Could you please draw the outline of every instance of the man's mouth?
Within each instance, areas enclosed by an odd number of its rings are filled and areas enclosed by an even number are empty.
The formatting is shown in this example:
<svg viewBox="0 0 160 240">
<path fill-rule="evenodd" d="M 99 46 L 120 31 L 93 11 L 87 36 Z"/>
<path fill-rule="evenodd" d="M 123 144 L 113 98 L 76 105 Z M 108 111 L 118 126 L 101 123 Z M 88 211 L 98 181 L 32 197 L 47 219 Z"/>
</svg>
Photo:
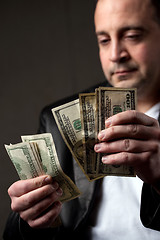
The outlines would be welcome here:
<svg viewBox="0 0 160 240">
<path fill-rule="evenodd" d="M 117 69 L 113 72 L 111 73 L 111 77 L 116 77 L 116 78 L 120 80 L 118 81 L 122 81 L 126 80 L 131 79 L 132 74 L 133 74 L 138 70 L 135 68 L 130 69 L 132 68 L 128 69 Z"/>
<path fill-rule="evenodd" d="M 124 69 L 120 70 L 116 70 L 114 73 L 113 71 L 113 74 L 118 75 L 124 75 L 132 73 L 136 71 L 136 69 Z"/>
</svg>

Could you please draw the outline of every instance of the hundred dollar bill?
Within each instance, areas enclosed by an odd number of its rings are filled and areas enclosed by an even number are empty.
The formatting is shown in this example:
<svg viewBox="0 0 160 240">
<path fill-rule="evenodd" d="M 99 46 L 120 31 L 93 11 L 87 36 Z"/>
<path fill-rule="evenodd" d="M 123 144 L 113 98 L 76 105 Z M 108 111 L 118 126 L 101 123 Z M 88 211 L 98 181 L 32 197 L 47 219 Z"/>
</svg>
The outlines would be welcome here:
<svg viewBox="0 0 160 240">
<path fill-rule="evenodd" d="M 96 177 L 96 162 L 97 154 L 94 150 L 94 146 L 96 142 L 95 133 L 95 124 L 96 110 L 95 112 L 96 106 L 96 102 L 95 93 L 85 93 L 83 94 L 79 94 L 80 112 L 82 127 L 82 138 L 83 146 L 84 152 L 83 150 L 84 163 L 85 171 L 90 180 L 92 180 L 98 177 L 97 175 Z"/>
<path fill-rule="evenodd" d="M 99 126 L 98 127 L 98 131 L 105 129 L 105 120 L 115 114 L 128 110 L 134 110 L 136 107 L 136 89 L 130 89 L 110 88 L 100 87 L 98 91 L 98 104 L 99 118 L 98 122 Z M 135 176 L 134 169 L 131 167 L 124 165 L 111 165 L 103 164 L 101 160 L 103 154 L 98 153 L 97 164 L 97 169 L 96 173 L 102 175 L 106 175 L 127 176 Z"/>
<path fill-rule="evenodd" d="M 37 144 L 40 158 L 42 167 L 45 174 L 51 175 L 54 179 L 54 180 L 58 182 L 60 186 L 63 190 L 63 194 L 61 198 L 60 197 L 60 201 L 64 202 L 75 198 L 80 195 L 80 191 L 79 190 L 73 182 L 63 171 L 58 160 L 57 152 L 56 151 L 52 136 L 50 133 L 43 133 L 45 134 L 30 135 L 21 137 L 23 142 L 35 143 Z"/>
<path fill-rule="evenodd" d="M 44 174 L 44 173 L 41 166 L 39 165 L 35 156 L 33 153 L 31 144 L 27 143 L 17 143 L 19 144 L 9 145 L 5 145 L 5 147 L 9 156 L 15 167 L 20 178 L 20 179 L 24 180 L 29 178 L 33 178 L 41 175 Z"/>
<path fill-rule="evenodd" d="M 79 99 L 78 99 L 76 100 L 75 100 L 65 104 L 52 109 L 52 112 L 60 132 L 66 144 L 70 150 L 73 156 L 78 163 L 81 169 L 85 172 L 84 162 L 83 155 L 83 150 L 82 135 L 82 131 L 80 114 Z"/>
</svg>

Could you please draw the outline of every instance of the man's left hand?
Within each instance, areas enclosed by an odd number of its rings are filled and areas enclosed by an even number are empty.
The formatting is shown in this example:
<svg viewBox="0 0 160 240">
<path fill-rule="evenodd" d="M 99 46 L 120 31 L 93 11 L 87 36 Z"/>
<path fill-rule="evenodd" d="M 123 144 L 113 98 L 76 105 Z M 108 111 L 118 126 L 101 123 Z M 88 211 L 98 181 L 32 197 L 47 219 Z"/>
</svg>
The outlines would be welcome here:
<svg viewBox="0 0 160 240">
<path fill-rule="evenodd" d="M 107 154 L 102 158 L 103 164 L 126 164 L 134 167 L 136 174 L 145 182 L 153 185 L 158 191 L 160 194 L 160 130 L 158 121 L 148 116 L 143 113 L 132 110 L 119 113 L 107 119 L 105 123 L 106 129 L 99 133 L 98 138 L 100 142 L 95 145 L 95 151 Z"/>
</svg>

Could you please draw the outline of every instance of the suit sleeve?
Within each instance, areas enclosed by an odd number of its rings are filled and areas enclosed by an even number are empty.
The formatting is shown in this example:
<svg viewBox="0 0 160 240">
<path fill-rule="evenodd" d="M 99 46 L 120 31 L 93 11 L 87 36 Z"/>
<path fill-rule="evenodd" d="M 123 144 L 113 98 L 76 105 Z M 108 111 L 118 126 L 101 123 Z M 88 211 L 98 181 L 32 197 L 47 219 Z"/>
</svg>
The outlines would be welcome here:
<svg viewBox="0 0 160 240">
<path fill-rule="evenodd" d="M 140 212 L 141 220 L 142 222 L 145 227 L 160 231 L 160 195 L 155 191 L 153 187 L 145 183 L 144 184 L 142 189 L 141 204 L 141 214 Z"/>
<path fill-rule="evenodd" d="M 58 228 L 42 229 L 34 229 L 30 227 L 27 223 L 21 219 L 18 213 L 12 212 L 11 212 L 8 218 L 3 235 L 3 239 L 6 240 L 14 240 L 12 239 L 20 240 L 43 239 L 43 240 L 47 238 L 49 240 L 54 239 L 54 237 L 58 231 Z M 45 124 L 46 126 L 46 120 L 42 111 L 40 118 L 40 120 L 39 133 L 43 133 L 47 131 L 46 130 Z"/>
<path fill-rule="evenodd" d="M 78 98 L 78 94 L 76 94 L 72 96 L 65 99 L 63 99 L 55 103 L 44 108 L 41 113 L 40 118 L 38 133 L 51 133 L 55 142 L 57 153 L 61 166 L 67 176 L 68 175 L 74 182 L 74 175 L 72 163 L 72 156 L 68 148 L 64 142 L 55 122 L 54 118 L 51 111 L 52 108 L 63 104 L 70 101 L 74 100 Z M 3 238 L 5 240 L 11 240 L 15 239 L 18 240 L 45 239 L 49 240 L 52 239 L 52 240 L 57 239 L 64 239 L 64 237 L 62 237 L 63 233 L 63 226 L 62 226 L 58 228 L 46 229 L 37 230 L 30 227 L 26 222 L 21 219 L 18 213 L 13 212 L 9 215 L 8 219 L 4 233 Z M 98 85 L 99 87 L 99 84 L 95 86 L 83 92 L 93 92 Z M 100 84 L 102 86 L 108 86 L 108 82 L 104 82 Z"/>
</svg>

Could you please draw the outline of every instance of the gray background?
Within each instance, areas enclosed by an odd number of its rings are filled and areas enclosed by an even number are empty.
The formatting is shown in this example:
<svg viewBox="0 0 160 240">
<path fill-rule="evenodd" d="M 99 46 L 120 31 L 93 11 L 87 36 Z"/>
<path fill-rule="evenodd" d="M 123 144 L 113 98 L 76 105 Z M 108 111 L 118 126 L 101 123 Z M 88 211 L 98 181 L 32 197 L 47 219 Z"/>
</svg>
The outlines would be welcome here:
<svg viewBox="0 0 160 240">
<path fill-rule="evenodd" d="M 38 127 L 38 120 L 41 109 L 45 106 L 57 100 L 70 95 L 76 92 L 80 92 L 84 89 L 94 84 L 101 82 L 104 78 L 99 61 L 97 44 L 94 32 L 94 14 L 95 0 L 59 0 L 37 1 L 7 1 L 1 0 L 0 5 L 0 78 L 1 85 L 0 90 L 0 110 L 1 114 L 0 133 L 0 182 L 1 186 L 0 191 L 0 239 L 2 239 L 2 234 L 7 217 L 10 210 L 10 200 L 7 193 L 7 189 L 14 181 L 18 180 L 18 176 L 9 158 L 4 149 L 4 144 L 15 143 L 20 142 L 20 136 L 26 134 L 35 134 Z"/>
</svg>

